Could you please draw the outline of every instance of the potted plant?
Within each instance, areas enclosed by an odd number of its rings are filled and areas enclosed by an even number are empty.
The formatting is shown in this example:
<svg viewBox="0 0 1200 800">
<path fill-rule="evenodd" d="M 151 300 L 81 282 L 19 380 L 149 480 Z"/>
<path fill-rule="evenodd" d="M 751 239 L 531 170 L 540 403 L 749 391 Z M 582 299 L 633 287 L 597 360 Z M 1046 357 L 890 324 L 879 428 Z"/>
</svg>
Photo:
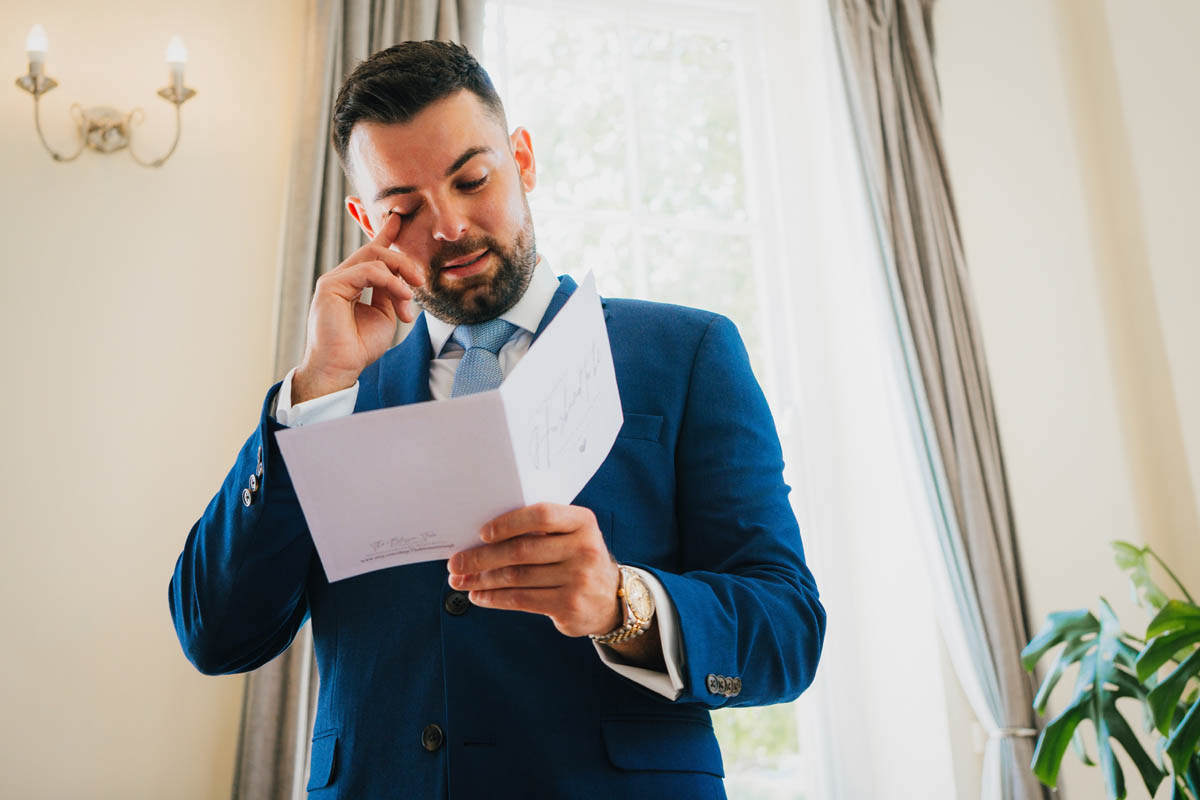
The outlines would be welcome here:
<svg viewBox="0 0 1200 800">
<path fill-rule="evenodd" d="M 1070 745 L 1087 765 L 1094 766 L 1080 734 L 1079 724 L 1088 719 L 1094 727 L 1108 799 L 1120 800 L 1126 797 L 1124 773 L 1114 754 L 1113 741 L 1118 742 L 1135 765 L 1151 796 L 1166 777 L 1172 781 L 1172 800 L 1200 800 L 1200 608 L 1174 574 L 1151 549 L 1116 540 L 1112 545 L 1117 565 L 1128 572 L 1134 602 L 1154 614 L 1142 639 L 1124 631 L 1107 601 L 1101 596 L 1097 615 L 1086 608 L 1050 614 L 1043 628 L 1021 652 L 1022 665 L 1030 672 L 1044 655 L 1059 645 L 1064 645 L 1042 682 L 1032 707 L 1043 716 L 1051 692 L 1071 667 L 1078 669 L 1073 695 L 1066 707 L 1045 725 L 1038 738 L 1031 768 L 1042 783 L 1054 788 L 1065 751 Z M 1154 743 L 1154 756 L 1149 755 L 1116 703 L 1120 698 L 1136 698 L 1142 706 L 1142 726 Z M 1155 583 L 1150 570 L 1155 563 L 1169 576 L 1184 598 L 1171 598 Z"/>
</svg>

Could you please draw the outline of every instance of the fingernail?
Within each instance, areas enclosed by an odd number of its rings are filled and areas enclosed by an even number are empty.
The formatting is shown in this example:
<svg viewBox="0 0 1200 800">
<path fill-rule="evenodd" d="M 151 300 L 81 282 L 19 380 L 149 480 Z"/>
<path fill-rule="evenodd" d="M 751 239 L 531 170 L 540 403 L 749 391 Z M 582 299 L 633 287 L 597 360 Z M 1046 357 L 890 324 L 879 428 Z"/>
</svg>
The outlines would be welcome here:
<svg viewBox="0 0 1200 800">
<path fill-rule="evenodd" d="M 487 524 L 481 528 L 481 539 L 486 542 L 491 541 L 492 537 L 492 532 L 491 525 Z"/>
</svg>

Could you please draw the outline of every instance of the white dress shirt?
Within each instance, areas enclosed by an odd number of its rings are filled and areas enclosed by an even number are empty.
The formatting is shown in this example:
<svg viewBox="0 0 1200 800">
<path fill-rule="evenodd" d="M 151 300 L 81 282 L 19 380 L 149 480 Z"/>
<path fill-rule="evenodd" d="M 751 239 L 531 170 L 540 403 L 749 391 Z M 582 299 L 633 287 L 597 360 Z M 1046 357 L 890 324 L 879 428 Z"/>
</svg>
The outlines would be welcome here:
<svg viewBox="0 0 1200 800">
<path fill-rule="evenodd" d="M 667 672 L 662 672 L 629 664 L 612 648 L 592 643 L 601 660 L 613 670 L 670 700 L 676 700 L 683 688 L 682 670 L 683 658 L 678 629 L 679 624 L 677 612 L 663 586 L 650 572 L 630 567 L 641 576 L 651 591 L 655 605 L 655 624 L 658 628 Z M 502 373 L 506 377 L 532 345 L 533 337 L 560 283 L 545 258 L 539 255 L 530 283 L 521 299 L 500 317 L 519 328 L 497 354 Z M 355 406 L 360 383 L 339 391 L 291 405 L 291 386 L 295 367 L 286 376 L 269 412 L 282 426 L 297 427 L 351 415 Z M 465 350 L 451 339 L 455 326 L 425 314 L 432 353 L 429 380 L 433 401 L 443 400 L 450 396 L 455 372 Z"/>
</svg>

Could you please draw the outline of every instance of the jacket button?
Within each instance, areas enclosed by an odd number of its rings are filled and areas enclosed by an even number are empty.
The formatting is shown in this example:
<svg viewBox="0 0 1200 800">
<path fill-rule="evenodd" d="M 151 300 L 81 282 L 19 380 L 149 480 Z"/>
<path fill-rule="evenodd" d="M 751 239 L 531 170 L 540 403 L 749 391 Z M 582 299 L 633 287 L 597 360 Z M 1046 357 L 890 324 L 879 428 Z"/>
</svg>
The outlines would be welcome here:
<svg viewBox="0 0 1200 800">
<path fill-rule="evenodd" d="M 741 693 L 742 686 L 742 680 L 738 677 L 733 678 L 732 695 L 735 696 Z"/>
<path fill-rule="evenodd" d="M 248 507 L 252 504 L 253 500 L 253 496 L 249 488 L 243 488 L 241 496 L 244 506 Z"/>
<path fill-rule="evenodd" d="M 256 475 L 252 473 L 249 477 L 248 482 L 248 486 L 251 491 L 254 492 L 258 490 L 258 481 Z"/>
<path fill-rule="evenodd" d="M 713 674 L 709 674 L 706 679 L 707 687 L 710 693 L 715 694 L 720 694 L 720 685 L 719 676 Z"/>
<path fill-rule="evenodd" d="M 436 724 L 430 724 L 422 731 L 421 740 L 422 745 L 427 751 L 432 752 L 440 748 L 444 741 L 444 735 L 442 729 Z"/>
<path fill-rule="evenodd" d="M 470 606 L 469 596 L 465 593 L 458 591 L 452 591 L 445 596 L 444 601 L 444 607 L 447 612 L 452 615 L 459 616 L 465 614 Z"/>
</svg>

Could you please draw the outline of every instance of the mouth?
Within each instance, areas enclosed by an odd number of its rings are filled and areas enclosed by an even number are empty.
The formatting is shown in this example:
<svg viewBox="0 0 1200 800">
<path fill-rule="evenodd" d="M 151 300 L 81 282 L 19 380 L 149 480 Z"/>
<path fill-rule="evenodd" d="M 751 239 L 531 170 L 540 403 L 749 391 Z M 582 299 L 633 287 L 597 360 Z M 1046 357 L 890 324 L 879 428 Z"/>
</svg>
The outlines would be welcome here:
<svg viewBox="0 0 1200 800">
<path fill-rule="evenodd" d="M 446 265 L 441 269 L 441 273 L 455 279 L 464 278 L 478 273 L 486 267 L 490 253 L 490 249 L 486 249 L 474 256 L 469 256 Z"/>
</svg>

